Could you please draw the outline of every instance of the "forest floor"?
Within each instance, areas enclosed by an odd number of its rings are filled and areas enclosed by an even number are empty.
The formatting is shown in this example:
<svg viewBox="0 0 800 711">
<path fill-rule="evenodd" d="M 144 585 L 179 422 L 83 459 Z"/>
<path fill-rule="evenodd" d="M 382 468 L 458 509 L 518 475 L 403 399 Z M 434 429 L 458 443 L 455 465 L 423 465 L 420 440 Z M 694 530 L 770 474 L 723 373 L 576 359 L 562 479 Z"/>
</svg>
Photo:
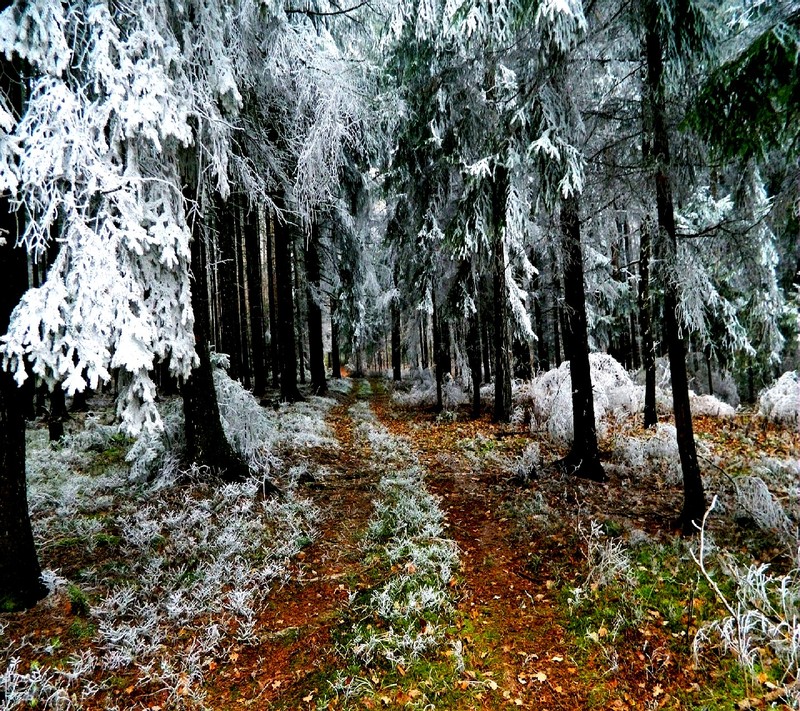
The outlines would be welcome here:
<svg viewBox="0 0 800 711">
<path fill-rule="evenodd" d="M 211 709 L 407 708 L 654 709 L 702 709 L 757 708 L 769 700 L 780 702 L 780 680 L 766 659 L 757 682 L 747 678 L 730 659 L 711 651 L 695 659 L 691 641 L 703 622 L 722 617 L 724 609 L 690 557 L 697 541 L 683 539 L 673 526 L 683 495 L 679 481 L 649 464 L 650 471 L 624 467 L 614 452 L 623 438 L 645 437 L 633 422 L 618 424 L 603 443 L 610 482 L 600 484 L 569 478 L 547 464 L 565 453 L 540 441 L 541 465 L 533 478 L 513 471 L 533 439 L 528 427 L 492 424 L 489 414 L 472 421 L 465 412 L 439 419 L 430 409 L 398 405 L 388 383 L 377 379 L 358 381 L 350 393 L 338 393 L 326 420 L 340 446 L 294 453 L 310 474 L 298 484 L 323 514 L 315 538 L 291 559 L 283 584 L 271 591 L 257 621 L 255 641 L 229 644 L 221 654 L 204 662 L 204 705 Z M 412 629 L 427 647 L 420 656 L 364 651 L 364 633 L 392 634 L 391 610 L 382 616 L 368 607 L 391 578 L 414 574 L 415 564 L 376 552 L 375 538 L 368 535 L 383 477 L 398 463 L 374 448 L 379 438 L 404 444 L 443 515 L 440 535 L 456 543 L 460 562 L 444 587 L 447 600 L 425 608 Z M 746 414 L 727 419 L 697 418 L 695 425 L 710 484 L 723 493 L 735 472 L 751 459 L 766 456 L 782 459 L 800 457 L 800 437 L 794 429 L 754 423 Z M 3 616 L 4 638 L 27 641 L 19 647 L 20 669 L 76 654 L 86 642 L 87 609 L 73 597 L 20 614 Z M 96 702 L 74 700 L 74 708 L 192 708 L 192 700 L 141 684 L 122 670 Z M 730 515 L 712 521 L 712 534 L 745 559 L 770 562 L 778 569 L 788 561 L 777 540 Z M 59 567 L 66 574 L 88 562 L 71 560 L 65 547 L 43 551 L 43 566 Z M 187 640 L 175 637 L 175 656 L 183 654 Z M 94 549 L 97 564 L 114 541 Z M 45 643 L 57 638 L 57 653 Z"/>
</svg>

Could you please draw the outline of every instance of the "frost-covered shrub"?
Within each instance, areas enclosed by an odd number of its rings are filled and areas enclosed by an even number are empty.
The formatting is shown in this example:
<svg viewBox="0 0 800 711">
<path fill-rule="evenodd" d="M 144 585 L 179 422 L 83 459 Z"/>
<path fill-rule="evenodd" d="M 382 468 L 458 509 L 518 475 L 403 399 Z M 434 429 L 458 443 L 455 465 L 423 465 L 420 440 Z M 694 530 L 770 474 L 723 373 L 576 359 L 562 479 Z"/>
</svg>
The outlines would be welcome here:
<svg viewBox="0 0 800 711">
<path fill-rule="evenodd" d="M 750 676 L 755 678 L 760 670 L 769 666 L 775 668 L 786 683 L 783 695 L 792 708 L 800 708 L 800 689 L 796 682 L 800 673 L 800 560 L 796 559 L 794 567 L 784 575 L 771 574 L 769 564 L 753 564 L 742 568 L 730 555 L 725 558 L 721 567 L 734 587 L 733 598 L 726 597 L 706 567 L 705 520 L 703 521 L 698 554 L 691 554 L 728 614 L 721 619 L 707 623 L 698 630 L 692 646 L 697 661 L 704 650 L 711 647 L 733 655 Z M 706 518 L 716 504 L 715 496 Z"/>
<path fill-rule="evenodd" d="M 800 541 L 797 524 L 790 519 L 780 502 L 770 490 L 764 480 L 757 476 L 742 476 L 735 478 L 737 515 L 752 519 L 759 528 L 775 537 L 792 552 L 796 550 Z"/>
<path fill-rule="evenodd" d="M 705 415 L 715 417 L 733 417 L 736 413 L 735 408 L 711 395 L 697 395 L 690 390 L 690 405 L 692 414 L 698 416 Z"/>
<path fill-rule="evenodd" d="M 436 381 L 432 371 L 414 369 L 411 376 L 411 388 L 406 392 L 397 389 L 392 395 L 393 400 L 398 404 L 410 407 L 422 407 L 433 406 L 437 404 L 437 392 Z M 451 411 L 456 409 L 467 401 L 467 395 L 459 383 L 446 373 L 442 382 L 442 406 L 445 411 Z"/>
<path fill-rule="evenodd" d="M 759 415 L 770 421 L 796 425 L 800 424 L 800 376 L 797 371 L 790 371 L 783 374 L 772 386 L 761 393 L 759 400 Z"/>
<path fill-rule="evenodd" d="M 564 362 L 559 368 L 550 370 L 531 381 L 528 395 L 532 410 L 532 427 L 544 429 L 555 442 L 565 445 L 571 443 L 574 435 L 572 415 L 571 383 L 569 362 Z M 606 430 L 606 422 L 609 417 L 623 417 L 640 411 L 643 404 L 643 389 L 635 385 L 623 367 L 608 354 L 595 353 L 590 355 L 591 374 L 594 396 L 595 419 L 599 436 L 603 436 Z"/>
<path fill-rule="evenodd" d="M 667 483 L 673 484 L 681 481 L 682 475 L 675 425 L 658 423 L 653 434 L 644 439 L 633 437 L 624 438 L 619 444 L 618 451 L 622 460 L 632 467 L 638 470 L 650 468 L 659 471 L 664 477 Z"/>
<path fill-rule="evenodd" d="M 142 482 L 149 480 L 158 473 L 163 472 L 169 462 L 177 463 L 183 458 L 186 444 L 182 402 L 176 398 L 163 401 L 157 405 L 163 427 L 162 431 L 143 431 L 136 440 L 126 456 L 126 460 L 130 465 L 130 476 L 133 481 Z"/>
</svg>

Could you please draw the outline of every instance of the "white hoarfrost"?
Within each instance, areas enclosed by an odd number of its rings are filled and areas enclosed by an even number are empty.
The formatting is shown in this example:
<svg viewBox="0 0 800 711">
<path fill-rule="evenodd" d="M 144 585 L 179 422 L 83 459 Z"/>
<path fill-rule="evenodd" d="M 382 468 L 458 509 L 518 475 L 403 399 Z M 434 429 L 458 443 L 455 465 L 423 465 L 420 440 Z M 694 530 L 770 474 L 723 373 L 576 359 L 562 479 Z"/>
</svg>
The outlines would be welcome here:
<svg viewBox="0 0 800 711">
<path fill-rule="evenodd" d="M 797 425 L 800 421 L 800 376 L 797 371 L 790 371 L 783 374 L 773 385 L 762 392 L 759 399 L 759 415 L 770 421 Z"/>
</svg>

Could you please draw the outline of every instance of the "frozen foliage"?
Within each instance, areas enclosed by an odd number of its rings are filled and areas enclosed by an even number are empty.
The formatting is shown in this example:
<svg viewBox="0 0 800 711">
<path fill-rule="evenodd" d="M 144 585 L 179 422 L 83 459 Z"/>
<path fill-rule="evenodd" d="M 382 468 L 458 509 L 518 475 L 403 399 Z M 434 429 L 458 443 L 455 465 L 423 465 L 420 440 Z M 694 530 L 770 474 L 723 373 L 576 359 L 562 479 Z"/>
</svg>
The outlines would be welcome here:
<svg viewBox="0 0 800 711">
<path fill-rule="evenodd" d="M 564 362 L 559 368 L 551 370 L 533 379 L 523 402 L 531 407 L 531 428 L 544 429 L 555 442 L 565 445 L 571 443 L 573 436 L 571 385 L 569 362 Z M 635 385 L 623 367 L 608 354 L 592 353 L 590 359 L 595 413 L 598 435 L 604 436 L 608 417 L 622 417 L 638 412 L 643 405 L 643 393 L 641 388 Z"/>
<path fill-rule="evenodd" d="M 800 421 L 800 375 L 795 371 L 790 371 L 785 373 L 769 388 L 762 393 L 759 399 L 759 415 L 771 421 L 797 425 Z"/>
<path fill-rule="evenodd" d="M 269 474 L 286 480 L 282 497 L 264 498 L 262 486 L 266 471 L 243 483 L 225 484 L 196 466 L 182 471 L 172 449 L 182 437 L 179 401 L 160 404 L 167 427 L 156 439 L 145 433 L 130 449 L 145 462 L 134 476 L 129 475 L 124 460 L 125 439 L 117 429 L 89 417 L 84 431 L 68 436 L 55 448 L 46 441 L 46 430 L 31 430 L 28 436 L 30 500 L 35 533 L 41 549 L 68 537 L 79 537 L 90 550 L 100 542 L 116 547 L 114 571 L 85 569 L 80 581 L 95 590 L 90 615 L 98 630 L 92 643 L 97 655 L 66 661 L 57 668 L 26 666 L 23 673 L 12 649 L 5 651 L 6 668 L 0 679 L 8 709 L 26 703 L 58 708 L 81 708 L 83 699 L 104 691 L 89 678 L 106 677 L 122 670 L 135 671 L 140 687 L 167 693 L 169 708 L 204 708 L 203 682 L 209 660 L 223 653 L 233 640 L 246 645 L 258 642 L 257 618 L 272 587 L 287 580 L 287 561 L 316 536 L 317 508 L 296 495 L 297 468 L 288 472 L 273 454 Z M 226 430 L 242 453 L 251 451 L 256 437 L 265 436 L 266 451 L 292 455 L 292 447 L 304 452 L 308 444 L 328 440 L 324 414 L 335 401 L 319 398 L 276 412 L 259 408 L 249 394 L 218 372 L 217 385 L 223 408 L 228 407 Z M 48 569 L 42 576 L 53 594 L 44 604 L 65 604 L 73 582 Z M 447 555 L 431 547 L 428 563 L 419 558 L 419 566 L 440 569 Z M 173 649 L 179 629 L 188 636 L 177 658 Z M 424 591 L 419 593 L 412 604 L 432 604 Z"/>
<path fill-rule="evenodd" d="M 406 392 L 397 389 L 392 396 L 393 400 L 399 404 L 410 407 L 426 407 L 435 406 L 437 402 L 437 394 L 435 378 L 431 370 L 414 370 L 411 375 L 411 388 Z M 446 373 L 442 383 L 442 406 L 445 411 L 453 411 L 468 400 L 464 391 L 454 379 Z"/>
<path fill-rule="evenodd" d="M 682 481 L 682 477 L 676 431 L 674 425 L 658 423 L 653 434 L 644 439 L 631 437 L 623 439 L 619 446 L 619 452 L 622 459 L 630 466 L 638 470 L 657 470 L 669 485 Z"/>
<path fill-rule="evenodd" d="M 800 537 L 797 524 L 790 519 L 780 502 L 770 490 L 764 480 L 757 476 L 740 476 L 735 479 L 736 491 L 736 503 L 739 516 L 745 516 L 751 519 L 762 530 L 776 537 L 790 552 L 794 552 L 800 544 Z"/>
<path fill-rule="evenodd" d="M 690 405 L 692 414 L 696 416 L 705 415 L 716 417 L 733 417 L 736 413 L 735 408 L 728 404 L 711 395 L 697 395 L 690 391 Z"/>
<path fill-rule="evenodd" d="M 379 554 L 397 572 L 353 604 L 366 617 L 378 616 L 379 626 L 358 624 L 348 651 L 367 666 L 379 660 L 404 665 L 442 644 L 442 631 L 436 623 L 448 619 L 452 611 L 451 584 L 453 573 L 458 564 L 458 551 L 454 542 L 444 536 L 443 515 L 436 498 L 425 489 L 423 474 L 407 442 L 392 436 L 375 421 L 365 403 L 360 403 L 351 409 L 358 422 L 357 432 L 370 444 L 376 460 L 391 464 L 391 470 L 382 477 L 378 485 L 380 496 L 375 503 L 375 512 L 366 530 L 369 549 Z"/>
<path fill-rule="evenodd" d="M 705 522 L 716 503 L 715 497 L 706 515 L 701 532 L 699 551 L 692 556 L 728 614 L 723 619 L 710 622 L 699 629 L 693 644 L 696 659 L 709 647 L 715 647 L 726 654 L 732 654 L 754 679 L 760 669 L 776 663 L 782 679 L 786 682 L 784 698 L 795 708 L 800 707 L 800 690 L 796 683 L 800 669 L 800 560 L 788 573 L 781 575 L 771 574 L 768 564 L 753 564 L 743 569 L 729 557 L 723 563 L 735 591 L 732 598 L 726 597 L 706 566 Z"/>
</svg>

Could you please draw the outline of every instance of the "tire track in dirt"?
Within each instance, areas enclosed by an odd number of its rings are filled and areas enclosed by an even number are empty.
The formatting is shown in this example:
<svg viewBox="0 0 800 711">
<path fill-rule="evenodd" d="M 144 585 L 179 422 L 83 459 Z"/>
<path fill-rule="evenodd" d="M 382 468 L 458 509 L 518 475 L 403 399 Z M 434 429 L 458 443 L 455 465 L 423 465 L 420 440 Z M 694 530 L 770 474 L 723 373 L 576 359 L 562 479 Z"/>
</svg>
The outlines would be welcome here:
<svg viewBox="0 0 800 711">
<path fill-rule="evenodd" d="M 556 591 L 548 586 L 548 580 L 526 573 L 527 550 L 509 540 L 509 526 L 503 514 L 503 498 L 494 485 L 497 477 L 488 471 L 473 473 L 471 464 L 458 452 L 441 452 L 440 443 L 420 436 L 412 421 L 396 416 L 388 395 L 381 393 L 373 398 L 373 408 L 380 421 L 393 433 L 406 436 L 417 452 L 420 461 L 428 471 L 425 484 L 440 498 L 449 525 L 447 533 L 458 542 L 462 552 L 463 586 L 459 609 L 475 630 L 473 656 L 485 660 L 485 667 L 478 670 L 484 675 L 491 674 L 498 687 L 482 699 L 483 708 L 506 708 L 510 705 L 532 709 L 573 709 L 586 707 L 589 690 L 580 681 L 578 667 L 569 657 L 563 629 L 557 621 L 551 599 Z"/>
<path fill-rule="evenodd" d="M 339 449 L 315 451 L 309 455 L 310 462 L 327 468 L 329 474 L 321 480 L 309 482 L 302 493 L 320 508 L 323 517 L 316 540 L 302 551 L 290 565 L 288 583 L 270 593 L 266 610 L 261 615 L 258 627 L 260 641 L 256 647 L 236 647 L 229 655 L 230 663 L 209 683 L 209 699 L 216 708 L 231 708 L 232 700 L 238 707 L 273 708 L 307 708 L 314 705 L 315 697 L 326 690 L 325 673 L 342 662 L 335 649 L 334 631 L 341 622 L 351 591 L 366 585 L 358 538 L 373 512 L 374 487 L 377 477 L 366 450 L 356 441 L 354 422 L 348 410 L 359 398 L 356 387 L 333 407 L 326 418 L 339 444 Z"/>
</svg>

